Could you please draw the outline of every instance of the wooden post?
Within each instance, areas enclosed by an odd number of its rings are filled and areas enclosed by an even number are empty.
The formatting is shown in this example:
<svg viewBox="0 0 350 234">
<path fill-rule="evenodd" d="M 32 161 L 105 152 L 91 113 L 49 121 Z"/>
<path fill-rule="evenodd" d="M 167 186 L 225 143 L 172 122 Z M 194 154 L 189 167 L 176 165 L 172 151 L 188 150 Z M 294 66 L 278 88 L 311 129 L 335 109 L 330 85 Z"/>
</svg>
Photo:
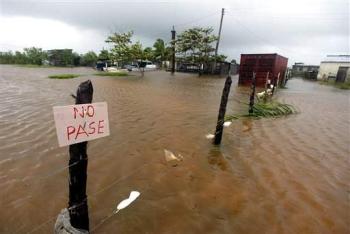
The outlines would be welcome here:
<svg viewBox="0 0 350 234">
<path fill-rule="evenodd" d="M 218 117 L 215 134 L 214 142 L 212 142 L 216 145 L 219 145 L 221 142 L 223 131 L 224 118 L 225 116 L 227 103 L 231 85 L 232 81 L 231 77 L 229 74 L 228 77 L 226 79 L 224 88 L 222 94 L 221 100 Z"/>
<path fill-rule="evenodd" d="M 254 71 L 253 74 L 251 88 L 252 91 L 251 92 L 249 106 L 249 114 L 252 114 L 253 113 L 253 109 L 255 97 L 255 93 L 256 81 L 256 74 Z"/>
<path fill-rule="evenodd" d="M 265 87 L 265 92 L 267 92 L 267 90 L 269 87 L 268 86 L 270 85 L 269 78 L 269 71 L 268 71 L 266 76 Z"/>
<path fill-rule="evenodd" d="M 275 91 L 277 88 L 278 83 L 279 81 L 280 73 L 278 73 L 277 79 L 274 80 L 272 91 L 272 96 L 273 96 Z"/>
<path fill-rule="evenodd" d="M 71 224 L 74 228 L 81 229 L 89 231 L 89 223 L 88 210 L 86 190 L 87 176 L 87 165 L 88 161 L 87 150 L 87 142 L 83 142 L 75 144 L 69 146 L 69 153 L 70 157 L 69 164 L 69 206 L 68 210 L 69 210 Z M 92 102 L 93 94 L 93 88 L 92 84 L 90 80 L 80 83 L 77 91 L 76 100 L 75 104 L 84 104 Z"/>
</svg>

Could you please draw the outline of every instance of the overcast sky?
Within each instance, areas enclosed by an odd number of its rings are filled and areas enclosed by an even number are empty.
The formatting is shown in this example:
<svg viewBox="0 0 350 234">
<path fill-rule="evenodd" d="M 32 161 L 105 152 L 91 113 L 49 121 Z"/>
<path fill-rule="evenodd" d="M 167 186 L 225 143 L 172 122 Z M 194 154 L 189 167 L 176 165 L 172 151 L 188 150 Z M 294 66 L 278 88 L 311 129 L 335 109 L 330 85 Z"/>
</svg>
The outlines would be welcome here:
<svg viewBox="0 0 350 234">
<path fill-rule="evenodd" d="M 152 46 L 156 38 L 161 38 L 168 42 L 170 38 L 170 31 L 174 24 L 177 33 L 194 26 L 210 26 L 214 28 L 214 33 L 218 31 L 221 12 L 221 8 L 225 8 L 225 13 L 219 52 L 226 55 L 231 59 L 239 59 L 241 53 L 278 53 L 289 58 L 289 65 L 295 62 L 304 62 L 308 64 L 318 64 L 328 54 L 349 54 L 350 39 L 349 13 L 350 9 L 349 0 L 252 0 L 178 1 L 174 0 L 160 1 L 150 1 L 83 0 L 0 0 L 0 51 L 15 50 L 21 50 L 25 47 L 36 46 L 44 49 L 65 48 L 71 48 L 81 54 L 91 50 L 98 52 L 104 47 L 109 48 L 104 41 L 110 32 L 125 32 L 132 29 L 135 34 L 133 40 L 138 40 L 145 46 Z"/>
</svg>

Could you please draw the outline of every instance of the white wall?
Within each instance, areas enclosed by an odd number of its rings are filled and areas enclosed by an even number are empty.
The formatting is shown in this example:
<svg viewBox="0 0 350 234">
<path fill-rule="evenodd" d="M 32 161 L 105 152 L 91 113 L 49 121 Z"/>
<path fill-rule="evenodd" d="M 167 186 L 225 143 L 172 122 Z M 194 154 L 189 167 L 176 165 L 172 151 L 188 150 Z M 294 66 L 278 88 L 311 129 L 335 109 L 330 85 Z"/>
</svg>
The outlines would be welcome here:
<svg viewBox="0 0 350 234">
<path fill-rule="evenodd" d="M 319 70 L 317 77 L 318 80 L 327 79 L 329 75 L 330 76 L 336 77 L 338 70 L 340 66 L 350 67 L 350 62 L 321 62 Z"/>
</svg>

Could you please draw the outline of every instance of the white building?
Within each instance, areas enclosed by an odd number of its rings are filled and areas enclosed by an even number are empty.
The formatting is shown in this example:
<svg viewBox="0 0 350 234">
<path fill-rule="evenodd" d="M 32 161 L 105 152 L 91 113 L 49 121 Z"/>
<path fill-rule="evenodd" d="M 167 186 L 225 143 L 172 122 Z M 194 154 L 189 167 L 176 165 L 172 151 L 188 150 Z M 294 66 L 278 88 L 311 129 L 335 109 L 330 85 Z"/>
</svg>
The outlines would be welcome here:
<svg viewBox="0 0 350 234">
<path fill-rule="evenodd" d="M 319 70 L 317 77 L 318 80 L 322 80 L 335 79 L 341 82 L 346 81 L 350 81 L 350 55 L 327 55 L 326 59 L 325 60 L 321 62 Z"/>
</svg>

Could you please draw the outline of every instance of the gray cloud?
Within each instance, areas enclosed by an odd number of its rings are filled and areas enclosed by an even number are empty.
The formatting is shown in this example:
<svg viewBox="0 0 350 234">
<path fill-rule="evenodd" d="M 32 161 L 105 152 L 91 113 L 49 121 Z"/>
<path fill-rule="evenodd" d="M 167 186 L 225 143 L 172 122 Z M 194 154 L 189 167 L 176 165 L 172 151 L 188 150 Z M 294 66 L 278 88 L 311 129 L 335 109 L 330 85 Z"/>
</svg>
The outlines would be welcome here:
<svg viewBox="0 0 350 234">
<path fill-rule="evenodd" d="M 192 26 L 212 26 L 217 33 L 220 16 L 221 6 L 226 8 L 220 52 L 238 60 L 240 53 L 267 52 L 277 52 L 289 57 L 291 61 L 302 61 L 310 63 L 317 63 L 328 53 L 349 53 L 349 2 L 345 0 L 317 0 L 303 1 L 299 0 L 281 1 L 276 0 L 264 1 L 253 0 L 249 1 L 153 1 L 71 1 L 60 0 L 54 1 L 15 1 L 1 0 L 1 14 L 6 17 L 15 16 L 27 16 L 36 18 L 51 19 L 61 21 L 81 29 L 92 29 L 105 37 L 112 31 L 122 31 L 134 30 L 136 39 L 149 46 L 159 37 L 169 41 L 171 28 L 174 24 L 178 32 Z"/>
</svg>

